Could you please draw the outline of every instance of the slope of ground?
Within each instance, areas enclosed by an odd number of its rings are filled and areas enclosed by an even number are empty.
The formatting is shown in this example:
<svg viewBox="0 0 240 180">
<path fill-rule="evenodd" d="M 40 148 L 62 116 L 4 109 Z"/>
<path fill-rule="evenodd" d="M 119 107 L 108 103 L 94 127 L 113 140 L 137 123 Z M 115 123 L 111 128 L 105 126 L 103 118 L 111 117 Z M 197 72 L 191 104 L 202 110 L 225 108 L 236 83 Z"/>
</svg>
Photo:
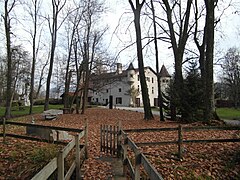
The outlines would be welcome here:
<svg viewBox="0 0 240 180">
<path fill-rule="evenodd" d="M 142 147 L 142 150 L 165 179 L 192 179 L 196 178 L 205 179 L 240 179 L 240 170 L 240 143 L 213 143 L 211 144 L 194 144 L 184 145 L 184 156 L 183 161 L 179 161 L 174 158 L 177 151 L 177 146 L 173 145 L 149 147 Z M 87 119 L 89 124 L 89 158 L 85 162 L 82 170 L 85 172 L 83 176 L 84 179 L 110 179 L 114 176 L 111 171 L 111 163 L 101 160 L 104 153 L 100 152 L 100 125 L 102 124 L 117 125 L 121 120 L 123 129 L 143 128 L 162 127 L 176 127 L 179 125 L 174 122 L 160 122 L 157 115 L 154 120 L 148 121 L 143 120 L 143 113 L 115 109 L 111 110 L 105 109 L 91 108 L 87 110 L 85 115 L 68 114 L 59 116 L 55 121 L 44 121 L 41 115 L 34 115 L 36 123 L 55 126 L 60 126 L 76 128 L 83 128 L 85 119 Z M 161 133 L 143 133 L 139 134 L 135 133 L 128 134 L 135 142 L 157 141 L 163 141 L 177 139 L 174 133 L 163 132 Z M 204 138 L 229 138 L 236 137 L 240 133 L 235 131 L 227 131 L 223 132 L 211 131 L 209 132 L 206 131 L 202 132 L 186 133 L 183 138 L 193 139 Z M 10 163 L 3 160 L 4 167 L 0 169 L 1 179 L 6 179 L 4 171 L 11 167 Z M 8 147 L 0 143 L 0 158 L 6 155 L 4 153 Z M 31 122 L 31 115 L 20 119 L 25 122 Z M 8 173 L 8 177 L 18 177 L 13 170 L 11 173 Z M 19 158 L 25 159 L 24 156 Z M 27 153 L 30 150 L 26 150 Z"/>
</svg>

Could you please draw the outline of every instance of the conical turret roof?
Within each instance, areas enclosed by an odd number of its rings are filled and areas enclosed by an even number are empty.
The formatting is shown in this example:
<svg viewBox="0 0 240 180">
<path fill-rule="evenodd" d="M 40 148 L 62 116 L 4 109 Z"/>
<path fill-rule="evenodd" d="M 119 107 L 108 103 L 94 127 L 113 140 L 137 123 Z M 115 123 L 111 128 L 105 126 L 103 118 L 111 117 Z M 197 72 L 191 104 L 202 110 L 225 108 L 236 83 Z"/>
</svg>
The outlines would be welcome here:
<svg viewBox="0 0 240 180">
<path fill-rule="evenodd" d="M 162 77 L 171 77 L 171 76 L 168 72 L 165 66 L 163 64 L 162 66 L 159 74 L 161 78 Z"/>
<path fill-rule="evenodd" d="M 130 63 L 129 68 L 128 66 L 127 70 L 135 70 L 135 69 L 132 63 Z"/>
</svg>

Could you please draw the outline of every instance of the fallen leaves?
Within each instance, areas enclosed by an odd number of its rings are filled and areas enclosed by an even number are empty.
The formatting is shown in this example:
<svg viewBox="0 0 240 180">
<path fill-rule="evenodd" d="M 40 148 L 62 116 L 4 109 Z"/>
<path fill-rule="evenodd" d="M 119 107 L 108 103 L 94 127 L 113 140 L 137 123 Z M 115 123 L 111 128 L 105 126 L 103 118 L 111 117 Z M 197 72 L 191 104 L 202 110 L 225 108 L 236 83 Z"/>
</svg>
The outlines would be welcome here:
<svg viewBox="0 0 240 180">
<path fill-rule="evenodd" d="M 205 179 L 209 178 L 216 179 L 235 179 L 239 178 L 240 160 L 239 156 L 240 143 L 213 143 L 209 144 L 184 144 L 183 162 L 176 160 L 177 149 L 177 145 L 151 146 L 141 147 L 142 151 L 161 174 L 163 175 L 164 179 L 192 179 L 200 178 Z M 143 120 L 143 114 L 138 112 L 134 112 L 123 110 L 111 109 L 113 110 L 105 109 L 91 108 L 87 110 L 85 115 L 70 114 L 66 114 L 58 116 L 57 120 L 49 121 L 44 121 L 41 115 L 34 115 L 35 123 L 53 126 L 58 126 L 83 129 L 85 119 L 88 118 L 89 128 L 89 147 L 88 151 L 89 157 L 84 163 L 82 167 L 83 172 L 83 179 L 113 179 L 113 174 L 111 164 L 100 159 L 99 157 L 104 156 L 104 153 L 100 152 L 100 124 L 117 125 L 120 120 L 123 128 L 123 129 L 176 127 L 179 125 L 174 122 L 159 122 L 159 117 L 156 115 L 154 120 L 147 121 Z M 26 143 L 24 141 L 11 138 L 6 146 L 0 143 L 0 164 L 4 166 L 0 166 L 0 179 L 8 179 L 11 177 L 17 177 L 16 172 L 8 170 L 11 163 L 11 167 L 15 166 L 13 161 L 10 160 L 10 157 L 15 157 L 9 153 L 17 150 L 10 144 Z M 148 133 L 129 133 L 129 136 L 136 142 L 146 142 L 169 141 L 177 140 L 177 132 L 150 132 Z M 197 132 L 184 132 L 183 137 L 185 139 L 204 139 L 227 138 L 232 138 L 236 132 L 234 131 L 199 131 Z M 33 147 L 39 146 L 42 143 L 33 142 L 26 148 L 21 148 L 19 144 L 18 150 L 22 149 L 23 155 L 17 156 L 17 163 L 27 166 L 26 156 L 28 156 Z M 30 123 L 32 118 L 30 116 L 26 116 L 20 121 Z M 21 168 L 20 173 L 22 178 L 26 179 L 25 173 L 30 173 Z M 11 129 L 16 132 L 16 127 Z M 25 133 L 22 129 L 20 133 Z M 191 124 L 183 126 L 191 126 Z M 35 172 L 35 170 L 30 172 Z"/>
</svg>

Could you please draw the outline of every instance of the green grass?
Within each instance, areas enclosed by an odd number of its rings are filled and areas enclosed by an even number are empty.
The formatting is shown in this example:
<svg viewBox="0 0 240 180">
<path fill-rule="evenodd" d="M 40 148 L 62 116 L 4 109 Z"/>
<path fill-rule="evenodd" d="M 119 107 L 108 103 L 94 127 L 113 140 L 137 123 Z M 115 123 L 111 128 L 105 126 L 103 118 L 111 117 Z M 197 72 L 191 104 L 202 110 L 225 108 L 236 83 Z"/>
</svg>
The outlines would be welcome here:
<svg viewBox="0 0 240 180">
<path fill-rule="evenodd" d="M 240 109 L 228 108 L 217 108 L 216 110 L 218 115 L 220 118 L 220 119 L 235 120 L 240 120 Z"/>
<path fill-rule="evenodd" d="M 14 108 L 16 107 L 12 108 L 11 114 L 14 116 L 28 115 L 29 113 L 29 107 L 24 107 L 24 109 L 20 110 L 17 109 L 19 108 Z M 34 114 L 38 113 L 42 113 L 44 109 L 44 106 L 42 105 L 36 105 L 38 106 L 33 106 L 33 112 Z M 63 105 L 49 105 L 49 109 L 56 109 L 63 108 Z M 5 111 L 5 107 L 0 107 L 0 116 L 4 116 Z"/>
</svg>

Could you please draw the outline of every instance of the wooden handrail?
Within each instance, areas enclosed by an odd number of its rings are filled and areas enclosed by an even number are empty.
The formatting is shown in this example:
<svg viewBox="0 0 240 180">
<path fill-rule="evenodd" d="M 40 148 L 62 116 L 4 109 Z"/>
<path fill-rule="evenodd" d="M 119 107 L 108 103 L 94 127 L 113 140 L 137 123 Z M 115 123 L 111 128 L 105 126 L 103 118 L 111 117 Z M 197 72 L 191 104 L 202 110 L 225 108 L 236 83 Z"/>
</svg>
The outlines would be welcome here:
<svg viewBox="0 0 240 180">
<path fill-rule="evenodd" d="M 179 127 L 175 128 L 160 128 L 138 129 L 128 129 L 124 130 L 120 129 L 119 131 L 119 135 L 124 139 L 124 144 L 121 145 L 123 152 L 124 172 L 126 171 L 126 167 L 128 167 L 130 174 L 132 179 L 138 179 L 140 178 L 139 173 L 139 163 L 142 164 L 150 179 L 163 180 L 163 178 L 157 171 L 150 163 L 143 153 L 140 153 L 139 150 L 138 146 L 145 146 L 156 145 L 177 144 L 178 146 L 178 156 L 180 160 L 182 157 L 182 145 L 185 143 L 203 143 L 224 142 L 240 142 L 240 139 L 212 139 L 188 140 L 184 140 L 182 136 L 183 136 L 182 132 L 196 131 L 205 130 L 240 130 L 240 126 L 215 126 L 193 127 L 182 127 L 180 124 Z M 151 142 L 146 142 L 136 143 L 129 138 L 127 133 L 138 132 L 158 132 L 161 131 L 178 131 L 178 140 L 173 141 Z M 135 155 L 135 170 L 129 159 L 127 155 L 127 148 L 126 146 L 130 147 L 133 151 Z M 138 159 L 141 158 L 140 160 Z"/>
<path fill-rule="evenodd" d="M 6 121 L 5 124 L 16 125 L 21 126 L 36 127 L 42 128 L 44 129 L 48 129 L 59 130 L 66 131 L 77 132 L 79 133 L 83 131 L 83 129 L 70 128 L 62 127 L 58 127 L 43 125 L 35 124 L 27 123 L 23 123 L 11 121 Z"/>
<path fill-rule="evenodd" d="M 29 127 L 34 127 L 46 129 L 60 130 L 63 131 L 77 132 L 77 135 L 75 135 L 73 140 L 66 145 L 63 149 L 59 151 L 58 155 L 59 156 L 55 158 L 50 162 L 39 172 L 32 178 L 32 180 L 43 179 L 48 179 L 48 178 L 57 168 L 58 174 L 58 179 L 62 179 L 66 180 L 70 179 L 72 175 L 76 168 L 76 179 L 80 179 L 81 175 L 80 166 L 80 158 L 83 151 L 81 150 L 84 150 L 85 154 L 85 159 L 87 156 L 88 135 L 87 137 L 88 129 L 88 124 L 86 118 L 85 121 L 85 125 L 84 130 L 80 129 L 71 128 L 59 127 L 48 126 L 35 124 L 24 123 L 9 121 L 5 121 L 5 119 L 3 119 L 3 133 L 0 133 L 0 136 L 6 137 L 6 136 L 24 139 L 31 140 L 33 140 L 45 142 L 49 142 L 49 140 L 37 138 L 37 137 L 26 136 L 22 135 L 12 134 L 8 134 L 5 132 L 6 128 L 6 124 Z M 67 172 L 66 171 L 66 175 L 64 175 L 65 170 L 64 169 L 64 160 L 69 153 L 75 146 L 76 150 L 75 160 L 71 165 Z M 80 146 L 79 140 L 84 137 L 85 139 L 85 146 L 80 150 L 81 144 Z M 53 142 L 56 143 L 66 144 L 66 142 L 56 141 Z M 5 142 L 5 137 L 4 140 Z"/>
<path fill-rule="evenodd" d="M 240 126 L 198 126 L 194 127 L 182 127 L 183 131 L 187 132 L 190 131 L 212 130 L 240 130 Z M 178 127 L 174 128 L 153 128 L 137 129 L 126 129 L 122 130 L 126 133 L 141 132 L 151 132 L 168 131 L 174 131 L 178 130 Z"/>
</svg>

